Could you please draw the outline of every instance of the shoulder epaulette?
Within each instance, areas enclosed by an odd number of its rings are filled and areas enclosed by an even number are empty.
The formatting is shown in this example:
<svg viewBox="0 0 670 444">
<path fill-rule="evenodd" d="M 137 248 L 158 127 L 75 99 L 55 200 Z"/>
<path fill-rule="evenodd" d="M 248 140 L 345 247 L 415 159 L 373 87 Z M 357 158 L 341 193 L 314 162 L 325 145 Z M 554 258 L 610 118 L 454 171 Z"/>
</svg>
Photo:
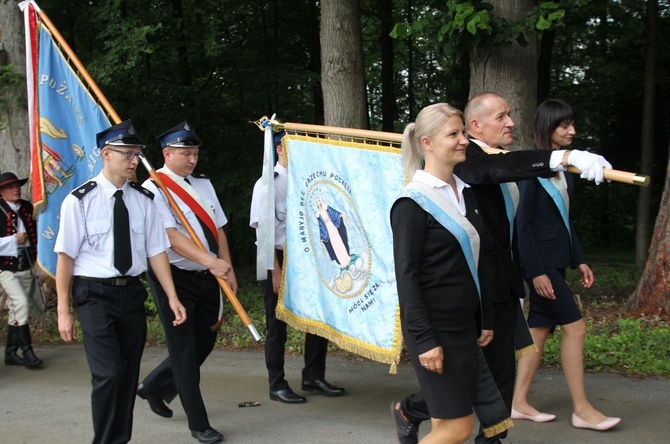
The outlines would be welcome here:
<svg viewBox="0 0 670 444">
<path fill-rule="evenodd" d="M 205 179 L 209 180 L 209 179 L 205 174 L 201 173 L 192 173 L 191 176 L 198 179 Z"/>
<path fill-rule="evenodd" d="M 97 182 L 93 180 L 90 180 L 74 190 L 70 193 L 73 195 L 78 199 L 82 199 L 87 193 L 91 191 L 97 187 Z"/>
<path fill-rule="evenodd" d="M 154 199 L 154 193 L 143 187 L 135 182 L 131 181 L 129 181 L 129 183 L 130 187 L 140 192 L 152 200 Z"/>
</svg>

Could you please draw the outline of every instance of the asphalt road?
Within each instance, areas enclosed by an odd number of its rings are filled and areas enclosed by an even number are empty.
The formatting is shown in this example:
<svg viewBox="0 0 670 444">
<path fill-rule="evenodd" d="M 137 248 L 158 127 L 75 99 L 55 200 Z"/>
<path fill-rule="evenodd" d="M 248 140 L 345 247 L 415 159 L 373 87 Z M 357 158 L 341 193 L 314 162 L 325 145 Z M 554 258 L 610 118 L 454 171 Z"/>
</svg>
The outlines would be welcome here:
<svg viewBox="0 0 670 444">
<path fill-rule="evenodd" d="M 396 443 L 393 421 L 389 411 L 390 402 L 418 389 L 410 365 L 401 365 L 396 375 L 389 374 L 387 365 L 369 361 L 328 357 L 328 382 L 347 388 L 347 395 L 333 399 L 306 392 L 308 403 L 300 405 L 287 405 L 269 400 L 263 354 L 258 352 L 233 352 L 215 350 L 203 366 L 201 384 L 212 426 L 225 434 L 226 443 L 247 444 L 271 443 L 276 444 L 300 443 L 311 444 L 343 443 L 388 444 Z M 541 371 L 537 376 L 531 397 L 537 408 L 558 415 L 554 422 L 539 424 L 518 420 L 505 442 L 517 444 L 538 443 L 609 443 L 660 444 L 670 442 L 670 379 L 633 379 L 607 374 L 586 374 L 587 391 L 593 404 L 608 415 L 622 417 L 623 421 L 615 429 L 605 432 L 575 429 L 570 425 L 571 404 L 564 378 L 559 372 Z M 36 348 L 37 355 L 45 361 L 45 369 L 32 371 L 19 367 L 0 366 L 0 443 L 90 443 L 92 439 L 90 408 L 90 377 L 81 344 Z M 176 415 L 169 420 L 153 415 L 145 401 L 137 399 L 132 443 L 195 443 L 188 430 L 185 415 L 178 400 L 170 404 Z M 300 386 L 301 357 L 288 357 L 286 367 L 287 379 L 298 393 Z M 165 356 L 167 349 L 151 347 L 145 350 L 142 367 L 142 377 Z M 261 406 L 240 408 L 237 404 L 244 401 L 260 401 Z M 429 430 L 429 424 L 424 423 L 421 432 Z"/>
</svg>

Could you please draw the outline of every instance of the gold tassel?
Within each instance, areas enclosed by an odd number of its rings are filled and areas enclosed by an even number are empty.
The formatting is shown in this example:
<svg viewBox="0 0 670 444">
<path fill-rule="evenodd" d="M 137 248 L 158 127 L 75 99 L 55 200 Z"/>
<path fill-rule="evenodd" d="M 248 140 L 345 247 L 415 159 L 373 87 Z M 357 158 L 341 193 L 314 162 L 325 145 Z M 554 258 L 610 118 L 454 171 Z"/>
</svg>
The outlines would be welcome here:
<svg viewBox="0 0 670 444">
<path fill-rule="evenodd" d="M 483 432 L 486 438 L 490 438 L 495 436 L 515 426 L 511 418 L 508 418 L 503 421 L 491 427 L 483 428 Z"/>
<path fill-rule="evenodd" d="M 517 360 L 521 359 L 522 357 L 530 355 L 539 352 L 539 350 L 535 344 L 531 344 L 531 345 L 515 351 L 515 356 Z"/>
</svg>

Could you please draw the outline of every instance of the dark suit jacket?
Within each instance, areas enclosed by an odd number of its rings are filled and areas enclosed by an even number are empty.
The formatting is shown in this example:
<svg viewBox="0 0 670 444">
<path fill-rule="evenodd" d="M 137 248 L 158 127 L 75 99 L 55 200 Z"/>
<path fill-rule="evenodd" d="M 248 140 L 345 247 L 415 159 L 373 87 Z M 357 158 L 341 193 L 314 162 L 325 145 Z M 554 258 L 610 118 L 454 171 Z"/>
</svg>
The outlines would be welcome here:
<svg viewBox="0 0 670 444">
<path fill-rule="evenodd" d="M 411 341 L 420 354 L 441 345 L 439 331 L 460 330 L 479 323 L 482 316 L 478 316 L 480 307 L 476 286 L 461 247 L 455 236 L 410 198 L 402 198 L 395 202 L 391 210 L 391 225 L 393 229 L 395 268 L 403 332 L 406 341 Z M 466 188 L 463 192 L 467 210 L 467 218 L 478 232 L 482 233 L 482 221 L 472 191 Z M 486 329 L 493 329 L 493 325 L 486 325 Z"/>
<path fill-rule="evenodd" d="M 573 269 L 586 261 L 571 220 L 569 233 L 567 230 L 556 204 L 538 180 L 519 181 L 520 199 L 520 204 L 517 215 L 518 242 L 521 262 L 526 278 L 531 279 L 546 273 L 546 268 L 563 269 L 570 265 Z M 571 200 L 574 189 L 574 182 L 571 174 L 566 174 L 566 180 L 568 187 L 568 194 Z"/>
<path fill-rule="evenodd" d="M 508 221 L 503 195 L 499 184 L 541 177 L 552 177 L 554 173 L 549 169 L 550 150 L 536 150 L 516 151 L 505 154 L 491 155 L 484 152 L 480 146 L 471 141 L 466 152 L 466 161 L 455 166 L 454 174 L 472 186 L 487 232 L 480 234 L 481 244 L 479 267 L 480 283 L 483 298 L 488 298 L 494 302 L 505 302 L 526 296 L 521 277 L 518 263 L 510 245 L 510 230 L 513 230 Z"/>
</svg>

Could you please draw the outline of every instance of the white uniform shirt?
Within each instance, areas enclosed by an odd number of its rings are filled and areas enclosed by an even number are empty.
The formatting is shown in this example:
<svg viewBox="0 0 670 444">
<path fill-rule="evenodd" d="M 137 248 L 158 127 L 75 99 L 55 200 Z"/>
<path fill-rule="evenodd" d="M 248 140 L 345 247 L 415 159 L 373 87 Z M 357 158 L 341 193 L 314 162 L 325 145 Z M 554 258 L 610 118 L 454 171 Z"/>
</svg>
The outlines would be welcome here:
<svg viewBox="0 0 670 444">
<path fill-rule="evenodd" d="M 60 226 L 54 249 L 56 253 L 64 253 L 75 259 L 74 264 L 74 276 L 105 278 L 120 276 L 114 265 L 113 207 L 115 201 L 114 194 L 118 189 L 101 173 L 93 179 L 98 185 L 80 199 L 69 193 L 62 203 L 60 217 Z M 129 212 L 132 258 L 132 266 L 127 273 L 128 276 L 136 276 L 147 270 L 147 257 L 153 257 L 165 251 L 169 246 L 169 240 L 159 221 L 154 202 L 142 193 L 132 188 L 126 180 L 123 186 L 123 200 Z"/>
<path fill-rule="evenodd" d="M 414 175 L 413 180 L 423 183 L 433 188 L 451 204 L 464 216 L 466 215 L 466 206 L 463 197 L 463 190 L 466 188 L 470 188 L 470 186 L 464 182 L 454 174 L 453 176 L 457 187 L 458 200 L 450 185 L 438 178 L 422 170 L 417 170 Z"/>
<path fill-rule="evenodd" d="M 227 223 L 227 219 L 212 185 L 209 179 L 195 177 L 190 175 L 186 177 L 190 183 L 190 187 L 186 182 L 178 183 L 188 189 L 192 189 L 200 196 L 201 200 L 207 203 L 215 216 L 214 222 L 217 229 L 222 227 Z M 189 235 L 170 208 L 166 198 L 152 180 L 149 179 L 142 185 L 156 195 L 154 201 L 158 210 L 159 216 L 165 229 L 170 228 L 175 228 L 181 233 L 190 239 Z M 187 220 L 205 247 L 209 246 L 208 242 L 193 210 L 184 203 L 175 193 L 171 192 L 172 196 L 185 216 Z M 170 263 L 181 269 L 188 270 L 206 270 L 203 265 L 185 258 L 169 248 L 167 252 Z M 176 175 L 165 166 L 157 171 L 172 173 L 171 177 L 174 181 Z M 208 252 L 213 256 L 213 252 Z"/>
<path fill-rule="evenodd" d="M 277 163 L 274 170 L 277 174 L 274 178 L 275 198 L 275 248 L 283 251 L 286 238 L 287 194 L 288 173 L 286 168 Z M 260 211 L 260 196 L 261 178 L 256 183 L 253 190 L 250 212 L 250 226 L 257 230 Z"/>
</svg>

